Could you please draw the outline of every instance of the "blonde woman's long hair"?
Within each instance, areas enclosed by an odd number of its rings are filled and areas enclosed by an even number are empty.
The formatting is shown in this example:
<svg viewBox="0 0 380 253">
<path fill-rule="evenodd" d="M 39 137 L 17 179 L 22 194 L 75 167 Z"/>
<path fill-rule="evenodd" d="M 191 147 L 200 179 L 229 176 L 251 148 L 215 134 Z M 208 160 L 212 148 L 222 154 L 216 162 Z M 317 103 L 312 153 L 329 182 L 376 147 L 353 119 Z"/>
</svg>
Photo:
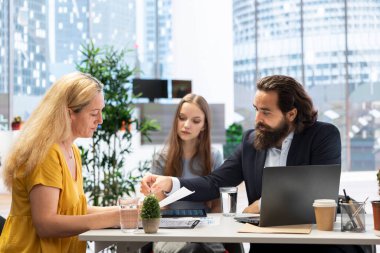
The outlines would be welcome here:
<svg viewBox="0 0 380 253">
<path fill-rule="evenodd" d="M 183 148 L 182 141 L 178 135 L 178 125 L 179 115 L 182 107 L 184 103 L 189 103 L 194 104 L 201 109 L 205 116 L 204 129 L 205 130 L 201 131 L 198 137 L 197 149 L 190 162 L 190 169 L 192 169 L 194 158 L 198 157 L 200 164 L 202 168 L 202 171 L 192 171 L 196 174 L 198 174 L 201 176 L 210 174 L 213 162 L 211 158 L 211 139 L 210 134 L 211 130 L 210 110 L 209 106 L 207 102 L 202 96 L 194 94 L 188 94 L 182 98 L 177 108 L 172 125 L 172 129 L 167 142 L 166 165 L 164 171 L 164 175 L 180 177 L 183 171 L 182 164 Z"/>
<path fill-rule="evenodd" d="M 47 92 L 37 107 L 23 126 L 19 136 L 10 151 L 5 162 L 3 172 L 4 185 L 11 191 L 12 185 L 12 181 L 18 171 L 22 169 L 25 175 L 29 173 L 44 160 L 53 144 L 67 140 L 72 134 L 69 108 L 75 113 L 80 112 L 97 94 L 103 90 L 103 84 L 89 74 L 79 72 L 75 72 L 66 75 L 55 82 Z"/>
</svg>

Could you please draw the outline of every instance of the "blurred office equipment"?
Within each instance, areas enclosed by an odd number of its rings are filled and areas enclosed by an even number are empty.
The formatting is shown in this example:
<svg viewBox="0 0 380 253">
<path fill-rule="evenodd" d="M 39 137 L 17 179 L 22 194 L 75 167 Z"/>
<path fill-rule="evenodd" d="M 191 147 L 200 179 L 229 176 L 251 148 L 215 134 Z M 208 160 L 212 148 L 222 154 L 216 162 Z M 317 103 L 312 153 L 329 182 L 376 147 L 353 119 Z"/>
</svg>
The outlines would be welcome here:
<svg viewBox="0 0 380 253">
<path fill-rule="evenodd" d="M 191 93 L 192 91 L 192 81 L 190 80 L 172 80 L 172 98 L 182 98 L 187 94 Z"/>
<path fill-rule="evenodd" d="M 141 94 L 140 98 L 148 98 L 150 102 L 154 102 L 155 99 L 164 98 L 168 98 L 168 81 L 163 79 L 133 79 L 133 94 L 136 95 Z"/>
</svg>

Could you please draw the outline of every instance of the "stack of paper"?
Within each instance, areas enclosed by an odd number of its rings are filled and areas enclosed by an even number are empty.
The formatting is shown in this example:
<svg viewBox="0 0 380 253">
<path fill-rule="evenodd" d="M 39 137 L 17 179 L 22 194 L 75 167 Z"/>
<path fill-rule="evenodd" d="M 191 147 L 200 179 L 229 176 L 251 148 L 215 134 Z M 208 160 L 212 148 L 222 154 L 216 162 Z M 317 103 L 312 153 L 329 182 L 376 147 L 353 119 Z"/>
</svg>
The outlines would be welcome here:
<svg viewBox="0 0 380 253">
<path fill-rule="evenodd" d="M 175 192 L 159 202 L 161 208 L 172 203 L 189 195 L 195 192 L 193 191 L 188 190 L 186 187 L 181 187 L 180 189 Z"/>
</svg>

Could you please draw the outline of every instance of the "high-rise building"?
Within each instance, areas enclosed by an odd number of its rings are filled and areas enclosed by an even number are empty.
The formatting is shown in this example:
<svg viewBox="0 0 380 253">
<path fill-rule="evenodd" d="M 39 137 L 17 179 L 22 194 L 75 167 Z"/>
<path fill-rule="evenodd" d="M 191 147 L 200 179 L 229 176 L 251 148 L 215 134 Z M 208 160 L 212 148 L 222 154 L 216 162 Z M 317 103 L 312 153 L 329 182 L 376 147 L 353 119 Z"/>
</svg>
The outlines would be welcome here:
<svg viewBox="0 0 380 253">
<path fill-rule="evenodd" d="M 141 64 L 143 71 L 144 77 L 155 78 L 167 78 L 171 76 L 172 56 L 172 0 L 146 0 L 143 7 L 144 34 L 143 45 L 142 44 L 144 54 L 141 60 Z"/>
<path fill-rule="evenodd" d="M 10 119 L 17 114 L 25 120 L 53 81 L 65 74 L 75 70 L 75 63 L 79 62 L 81 57 L 80 48 L 94 38 L 95 46 L 102 46 L 106 45 L 129 49 L 133 48 L 135 43 L 135 0 L 124 1 L 88 0 L 79 1 L 75 0 L 42 1 L 38 0 L 0 0 L 0 129 L 7 129 Z M 136 57 L 134 52 L 130 57 L 131 64 L 135 63 Z"/>
<path fill-rule="evenodd" d="M 26 96 L 38 96 L 44 93 L 48 84 L 49 70 L 48 61 L 49 55 L 47 38 L 48 34 L 47 24 L 48 16 L 47 1 L 39 1 L 35 0 L 27 1 L 18 0 L 14 1 L 6 0 L 0 0 L 0 34 L 0 63 L 0 130 L 8 129 L 13 113 L 14 98 L 22 98 Z"/>
<path fill-rule="evenodd" d="M 80 46 L 88 42 L 90 29 L 89 24 L 89 10 L 90 0 L 73 1 L 63 0 L 58 1 L 49 1 L 49 10 L 51 10 L 50 16 L 49 39 L 51 43 L 49 43 L 51 55 L 50 59 L 51 71 L 51 81 L 53 81 L 57 78 L 67 73 L 75 70 L 75 64 L 80 58 Z"/>
<path fill-rule="evenodd" d="M 247 105 L 251 104 L 255 90 L 255 82 L 260 78 L 268 75 L 281 74 L 293 76 L 303 84 L 311 96 L 319 112 L 319 119 L 329 121 L 338 126 L 341 132 L 343 151 L 342 161 L 344 170 L 371 170 L 375 168 L 374 155 L 366 156 L 361 156 L 357 153 L 367 154 L 373 152 L 378 147 L 380 134 L 379 127 L 380 92 L 376 90 L 379 86 L 380 51 L 378 45 L 380 41 L 380 2 L 364 0 L 359 1 L 337 0 L 282 0 L 278 1 L 264 0 L 233 0 L 234 42 L 234 52 L 235 110 L 246 117 L 244 124 L 247 127 L 252 125 L 254 114 L 253 110 L 247 110 Z M 371 145 L 361 145 L 365 142 Z"/>
<path fill-rule="evenodd" d="M 8 92 L 7 80 L 8 78 L 8 63 L 7 65 L 8 57 L 8 46 L 9 42 L 8 37 L 8 12 L 9 7 L 8 5 L 8 1 L 2 0 L 0 0 L 0 94 L 3 93 Z"/>
<path fill-rule="evenodd" d="M 118 50 L 122 49 L 127 51 L 126 57 L 128 62 L 131 66 L 135 66 L 136 54 L 135 50 L 136 44 L 136 0 L 111 0 L 107 1 L 101 0 L 91 0 L 91 7 L 90 11 L 91 15 L 90 32 L 91 38 L 97 46 L 111 46 Z"/>
<path fill-rule="evenodd" d="M 91 22 L 90 27 L 91 37 L 97 45 L 108 45 L 120 49 L 131 49 L 135 46 L 136 36 L 136 6 L 135 0 L 121 0 L 115 1 L 91 0 Z"/>
<path fill-rule="evenodd" d="M 8 70 L 8 62 L 9 56 L 8 52 L 9 42 L 8 33 L 9 35 L 8 29 L 9 21 L 8 23 L 9 17 L 8 19 L 9 8 L 8 1 L 4 0 L 0 0 L 0 130 L 8 129 L 9 121 L 8 123 L 9 117 L 9 101 Z"/>
<path fill-rule="evenodd" d="M 13 81 L 13 95 L 40 95 L 44 93 L 48 84 L 49 69 L 47 62 L 49 57 L 48 44 L 47 38 L 48 34 L 47 24 L 48 18 L 47 1 L 39 1 L 35 0 L 27 1 L 12 1 L 12 13 L 7 14 L 12 16 L 8 21 L 13 19 L 15 23 L 11 24 L 13 29 L 7 35 L 8 39 L 12 38 L 13 43 L 6 45 L 7 51 L 12 59 L 13 70 L 11 83 Z"/>
</svg>

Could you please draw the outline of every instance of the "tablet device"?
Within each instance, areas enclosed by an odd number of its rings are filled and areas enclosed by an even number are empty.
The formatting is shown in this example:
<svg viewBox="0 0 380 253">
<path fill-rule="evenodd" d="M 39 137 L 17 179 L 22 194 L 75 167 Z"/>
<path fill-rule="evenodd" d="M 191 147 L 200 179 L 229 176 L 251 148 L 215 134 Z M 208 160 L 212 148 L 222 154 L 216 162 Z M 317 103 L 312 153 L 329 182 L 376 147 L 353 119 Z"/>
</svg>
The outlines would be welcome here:
<svg viewBox="0 0 380 253">
<path fill-rule="evenodd" d="M 161 215 L 163 218 L 170 217 L 207 217 L 207 213 L 206 213 L 205 209 L 163 209 L 165 210 L 161 210 Z"/>
</svg>

